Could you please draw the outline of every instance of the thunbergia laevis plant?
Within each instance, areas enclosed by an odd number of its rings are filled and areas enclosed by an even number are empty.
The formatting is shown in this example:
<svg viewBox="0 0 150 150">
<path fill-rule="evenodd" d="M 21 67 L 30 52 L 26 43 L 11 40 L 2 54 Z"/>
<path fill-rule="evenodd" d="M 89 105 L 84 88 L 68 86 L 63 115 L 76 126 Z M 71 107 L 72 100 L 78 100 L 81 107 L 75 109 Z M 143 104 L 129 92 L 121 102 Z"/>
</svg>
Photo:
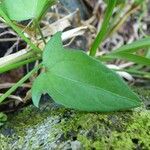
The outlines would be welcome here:
<svg viewBox="0 0 150 150">
<path fill-rule="evenodd" d="M 99 111 L 103 112 L 110 111 L 124 110 L 140 106 L 140 101 L 138 97 L 131 91 L 123 81 L 117 74 L 106 67 L 99 61 L 87 55 L 83 52 L 70 49 L 63 48 L 61 37 L 61 33 L 59 32 L 54 35 L 54 36 L 47 44 L 44 50 L 43 57 L 43 67 L 45 67 L 45 72 L 40 74 L 35 81 L 32 87 L 32 96 L 34 104 L 37 106 L 39 105 L 39 101 L 42 93 L 48 93 L 56 102 L 65 106 L 69 108 L 73 108 L 78 110 L 87 111 Z"/>
<path fill-rule="evenodd" d="M 57 2 L 54 0 L 3 0 L 0 5 L 0 15 L 6 23 L 10 26 L 17 32 L 20 37 L 24 39 L 31 48 L 31 57 L 35 55 L 38 56 L 38 59 L 42 59 L 42 63 L 31 71 L 2 96 L 0 98 L 0 102 L 4 101 L 8 96 L 30 77 L 33 73 L 37 72 L 40 68 L 44 68 L 42 72 L 35 80 L 32 87 L 32 98 L 34 105 L 38 107 L 40 101 L 41 95 L 47 93 L 53 98 L 55 102 L 64 106 L 68 108 L 71 108 L 82 111 L 91 111 L 106 112 L 126 110 L 141 106 L 141 102 L 139 98 L 115 72 L 109 69 L 101 62 L 94 57 L 99 46 L 105 38 L 113 11 L 116 5 L 122 2 L 119 0 L 106 0 L 108 6 L 105 15 L 103 23 L 101 29 L 92 45 L 90 52 L 90 56 L 80 50 L 77 51 L 73 49 L 64 48 L 62 42 L 61 36 L 61 32 L 57 32 L 50 40 L 45 46 L 44 51 L 39 48 L 28 39 L 22 32 L 22 30 L 12 21 L 21 21 L 29 19 L 32 19 L 34 24 L 38 24 L 46 12 L 49 7 Z M 123 46 L 116 50 L 106 55 L 101 57 L 101 60 L 109 59 L 109 60 L 118 58 L 120 59 L 124 59 L 145 65 L 150 65 L 150 59 L 140 56 L 136 55 L 135 52 L 140 49 L 144 49 L 150 46 L 150 38 L 146 38 L 127 45 Z M 40 31 L 40 28 L 37 29 Z"/>
</svg>

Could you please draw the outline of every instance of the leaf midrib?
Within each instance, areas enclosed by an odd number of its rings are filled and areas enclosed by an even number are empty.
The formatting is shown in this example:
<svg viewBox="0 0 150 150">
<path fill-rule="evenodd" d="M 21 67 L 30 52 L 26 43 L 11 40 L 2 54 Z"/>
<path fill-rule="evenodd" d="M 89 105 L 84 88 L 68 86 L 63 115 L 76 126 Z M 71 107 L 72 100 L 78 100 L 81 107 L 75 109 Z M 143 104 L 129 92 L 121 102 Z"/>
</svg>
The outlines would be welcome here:
<svg viewBox="0 0 150 150">
<path fill-rule="evenodd" d="M 97 90 L 100 90 L 107 93 L 114 95 L 118 97 L 123 98 L 126 100 L 127 99 L 129 101 L 134 102 L 132 103 L 136 102 L 137 104 L 137 101 L 129 98 L 127 97 L 122 96 L 116 93 L 114 93 L 108 90 L 104 89 L 103 89 L 100 87 L 98 87 L 93 85 L 87 84 L 89 83 L 82 82 L 78 80 L 74 80 L 70 78 L 59 75 L 53 72 L 49 72 L 51 75 L 51 73 L 57 76 L 58 77 L 62 78 L 66 80 L 73 81 L 71 82 L 79 83 L 80 86 L 90 86 L 88 87 L 93 88 Z"/>
<path fill-rule="evenodd" d="M 64 97 L 68 98 L 67 97 L 67 96 L 62 93 L 61 92 L 61 91 L 53 87 L 54 90 L 58 93 Z M 113 107 L 114 106 L 110 106 L 109 104 L 109 106 L 104 103 L 101 102 L 101 106 L 102 105 L 108 108 L 108 106 L 111 110 Z M 51 95 L 50 93 L 49 95 Z M 62 105 L 63 105 L 63 104 L 62 103 Z M 69 105 L 68 104 L 68 106 L 69 106 Z"/>
</svg>

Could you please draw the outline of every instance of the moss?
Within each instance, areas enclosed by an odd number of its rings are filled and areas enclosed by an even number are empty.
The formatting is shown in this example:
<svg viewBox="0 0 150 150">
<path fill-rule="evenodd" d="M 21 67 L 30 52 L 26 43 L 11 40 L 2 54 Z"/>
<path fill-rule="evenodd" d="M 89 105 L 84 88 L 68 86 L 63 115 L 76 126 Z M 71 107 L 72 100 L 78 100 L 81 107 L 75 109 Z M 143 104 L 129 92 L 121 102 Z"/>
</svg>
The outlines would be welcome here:
<svg viewBox="0 0 150 150">
<path fill-rule="evenodd" d="M 0 139 L 1 143 L 0 144 L 0 148 L 1 150 L 5 149 L 9 149 L 8 142 L 9 142 L 9 138 L 6 137 L 1 134 L 0 135 Z"/>
<path fill-rule="evenodd" d="M 145 149 L 149 149 L 150 143 L 149 139 L 150 133 L 149 129 L 150 127 L 150 110 L 148 109 L 148 105 L 150 101 L 150 91 L 148 90 L 135 89 L 136 92 L 142 95 L 142 99 L 144 103 L 143 107 L 127 112 L 120 112 L 103 114 L 99 113 L 91 113 L 79 112 L 58 107 L 51 105 L 50 106 L 46 104 L 42 106 L 40 110 L 32 106 L 25 108 L 17 113 L 9 116 L 9 122 L 1 129 L 0 140 L 2 143 L 0 149 L 44 149 L 49 148 L 56 149 L 71 148 L 72 142 L 76 141 L 80 142 L 82 146 L 86 149 L 115 149 L 119 150 L 123 148 L 128 150 L 129 149 L 139 149 L 137 148 Z"/>
<path fill-rule="evenodd" d="M 124 146 L 124 149 L 132 149 L 140 147 L 142 149 L 149 149 L 150 145 L 149 137 L 150 135 L 150 130 L 149 132 L 150 124 L 150 118 L 149 111 L 145 111 L 143 112 L 134 113 L 130 119 L 130 122 L 125 123 L 124 126 L 120 132 L 116 130 L 110 130 L 112 129 L 108 126 L 107 130 L 106 132 L 106 128 L 104 127 L 100 129 L 100 128 L 93 134 L 97 136 L 94 138 L 88 137 L 87 134 L 78 134 L 78 140 L 82 142 L 85 146 L 86 149 L 91 148 L 95 148 L 99 149 L 100 148 L 115 149 L 121 150 Z M 104 131 L 105 132 L 100 132 L 100 130 Z M 106 134 L 107 131 L 108 134 Z"/>
<path fill-rule="evenodd" d="M 136 109 L 132 112 L 122 112 L 106 114 L 90 113 L 84 113 L 74 112 L 68 120 L 62 120 L 62 121 L 58 126 L 58 128 L 61 128 L 63 132 L 64 137 L 63 135 L 64 140 L 70 139 L 72 140 L 76 139 L 82 143 L 84 145 L 85 149 L 89 149 L 93 148 L 98 149 L 122 149 L 123 146 L 125 149 L 129 149 L 138 148 L 147 149 L 150 147 L 150 143 L 149 139 L 150 133 L 149 129 L 150 125 L 150 111 L 145 109 L 147 108 L 146 104 L 150 102 L 150 92 L 149 90 L 141 89 L 135 89 L 136 92 L 140 94 L 144 104 L 141 108 Z"/>
<path fill-rule="evenodd" d="M 0 112 L 0 125 L 1 127 L 4 123 L 5 122 L 7 121 L 7 116 L 3 113 Z"/>
<path fill-rule="evenodd" d="M 35 106 L 31 106 L 24 109 L 24 110 L 17 113 L 9 116 L 9 121 L 0 131 L 2 133 L 0 137 L 0 141 L 3 141 L 3 149 L 13 149 L 11 148 L 18 149 L 28 149 L 39 149 L 40 145 L 41 147 L 44 139 L 44 143 L 48 142 L 47 143 L 52 141 L 54 137 L 53 134 L 54 132 L 55 134 L 55 129 L 53 129 L 53 126 L 59 122 L 59 117 L 58 112 L 55 111 L 55 108 L 52 112 L 51 109 L 48 109 L 45 107 L 40 110 L 39 110 L 33 107 Z"/>
</svg>

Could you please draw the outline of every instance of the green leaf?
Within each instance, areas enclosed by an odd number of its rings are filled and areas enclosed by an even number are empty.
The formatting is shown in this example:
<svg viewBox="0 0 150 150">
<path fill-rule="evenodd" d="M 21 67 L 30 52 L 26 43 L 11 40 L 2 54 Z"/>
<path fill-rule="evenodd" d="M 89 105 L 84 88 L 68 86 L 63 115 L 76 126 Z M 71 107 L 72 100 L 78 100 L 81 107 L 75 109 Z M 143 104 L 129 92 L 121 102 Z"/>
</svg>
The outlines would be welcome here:
<svg viewBox="0 0 150 150">
<path fill-rule="evenodd" d="M 146 55 L 147 56 L 145 57 L 150 59 L 150 48 L 149 48 Z"/>
<path fill-rule="evenodd" d="M 118 0 L 108 0 L 108 6 L 105 13 L 104 21 L 103 21 L 101 29 L 98 34 L 92 45 L 90 50 L 90 54 L 91 56 L 95 56 L 97 50 L 100 45 L 104 39 L 108 31 L 108 27 L 110 20 L 111 17 L 113 13 L 114 7 L 115 9 L 116 1 Z"/>
<path fill-rule="evenodd" d="M 148 38 L 144 38 L 131 43 L 123 46 L 111 52 L 110 54 L 113 54 L 122 52 L 131 53 L 136 52 L 141 49 L 149 48 L 150 46 L 150 37 L 146 37 Z"/>
<path fill-rule="evenodd" d="M 8 15 L 11 20 L 20 21 L 31 19 L 35 19 L 38 20 L 42 17 L 46 10 L 56 2 L 56 0 L 3 0 L 1 4 L 1 10 L 2 8 L 4 12 Z"/>
<path fill-rule="evenodd" d="M 139 64 L 143 65 L 150 66 L 150 60 L 148 57 L 140 56 L 136 55 L 138 54 L 133 54 L 136 52 L 142 49 L 148 49 L 150 46 L 150 39 L 148 36 L 147 38 L 141 39 L 137 41 L 133 42 L 130 44 L 125 45 L 113 51 L 106 55 L 101 57 L 100 59 L 102 60 L 117 59 L 121 59 L 133 62 Z"/>
<path fill-rule="evenodd" d="M 60 104 L 66 107 L 84 111 L 97 111 L 104 112 L 113 111 L 124 110 L 140 106 L 140 101 L 136 94 L 132 92 L 124 82 L 117 74 L 106 67 L 101 63 L 95 59 L 85 54 L 83 51 L 64 48 L 61 41 L 61 34 L 59 31 L 48 43 L 44 51 L 43 58 L 43 65 L 45 68 L 45 72 L 40 74 L 35 80 L 33 84 L 32 91 L 32 97 L 34 105 L 38 107 L 41 95 L 47 93 L 54 99 L 56 103 Z"/>
</svg>

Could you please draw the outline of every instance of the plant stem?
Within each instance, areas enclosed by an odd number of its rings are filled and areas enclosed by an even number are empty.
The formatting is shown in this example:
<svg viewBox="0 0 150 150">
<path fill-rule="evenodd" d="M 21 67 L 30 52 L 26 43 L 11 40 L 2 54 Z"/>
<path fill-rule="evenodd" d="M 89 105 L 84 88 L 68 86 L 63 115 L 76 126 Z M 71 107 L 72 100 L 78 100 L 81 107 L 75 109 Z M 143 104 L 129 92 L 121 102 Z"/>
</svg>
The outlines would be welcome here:
<svg viewBox="0 0 150 150">
<path fill-rule="evenodd" d="M 12 93 L 21 85 L 27 80 L 29 79 L 31 75 L 39 70 L 42 66 L 42 64 L 40 64 L 36 67 L 26 75 L 19 81 L 13 86 L 4 94 L 0 97 L 0 103 L 2 103 L 7 97 L 11 95 L 11 93 Z"/>
<path fill-rule="evenodd" d="M 46 41 L 40 27 L 39 23 L 36 21 L 36 26 L 39 32 L 44 43 L 46 46 Z"/>
<path fill-rule="evenodd" d="M 4 17 L 3 18 L 10 27 L 12 27 L 15 32 L 29 45 L 30 45 L 31 48 L 37 53 L 42 53 L 41 49 L 39 48 L 30 41 L 22 32 L 9 18 L 3 11 L 4 10 L 0 9 L 0 16 Z"/>
<path fill-rule="evenodd" d="M 34 61 L 39 60 L 43 57 L 40 56 L 42 55 L 36 56 L 33 51 L 29 51 L 25 53 L 24 53 L 22 49 L 22 52 L 20 51 L 15 54 L 12 54 L 8 56 L 0 58 L 0 74 L 8 71 L 12 69 L 15 69 L 22 66 L 26 64 Z"/>
<path fill-rule="evenodd" d="M 95 56 L 96 54 L 96 52 L 98 48 L 102 42 L 105 37 L 105 36 L 107 32 L 108 27 L 110 19 L 113 13 L 114 7 L 115 9 L 116 1 L 118 0 L 109 0 L 107 9 L 106 10 L 106 11 L 103 23 L 101 29 L 93 43 L 91 48 L 90 50 L 90 54 L 91 56 Z"/>
<path fill-rule="evenodd" d="M 15 69 L 22 66 L 35 61 L 38 60 L 42 59 L 39 57 L 32 57 L 34 58 L 30 58 L 26 60 L 15 63 L 6 65 L 5 66 L 0 68 L 0 73 L 3 73 L 13 69 Z"/>
<path fill-rule="evenodd" d="M 3 67 L 4 67 L 11 64 L 19 62 L 24 60 L 35 56 L 35 54 L 31 51 L 29 51 L 21 55 L 15 56 L 15 54 L 11 54 L 11 55 L 0 58 L 0 70 L 2 66 Z M 16 53 L 17 54 L 20 52 Z"/>
</svg>

